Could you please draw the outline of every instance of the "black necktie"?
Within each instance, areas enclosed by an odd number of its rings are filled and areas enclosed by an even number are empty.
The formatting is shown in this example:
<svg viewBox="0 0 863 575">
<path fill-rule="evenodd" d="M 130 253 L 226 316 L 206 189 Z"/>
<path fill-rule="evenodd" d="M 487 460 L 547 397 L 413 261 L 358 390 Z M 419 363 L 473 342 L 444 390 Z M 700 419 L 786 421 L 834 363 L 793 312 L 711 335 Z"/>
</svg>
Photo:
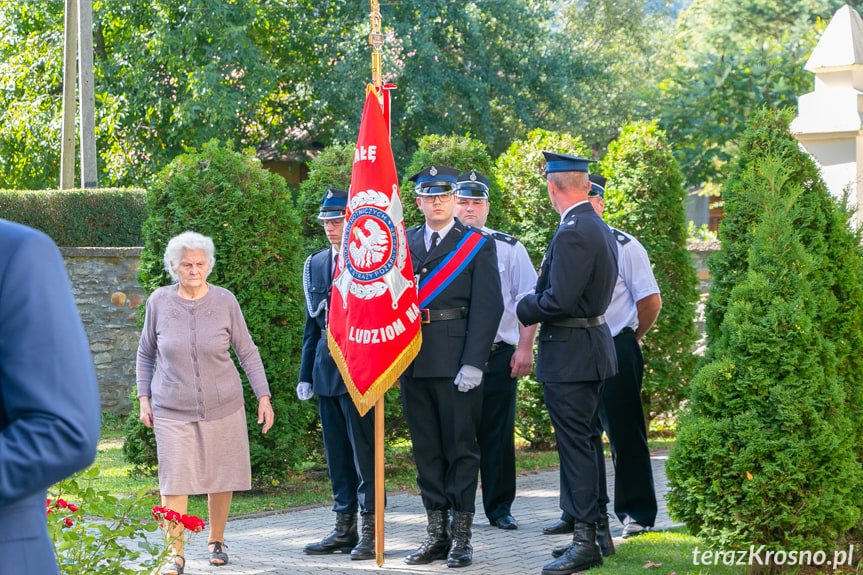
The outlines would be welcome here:
<svg viewBox="0 0 863 575">
<path fill-rule="evenodd" d="M 434 249 L 438 244 L 440 239 L 438 232 L 433 232 L 431 236 L 431 249 L 430 251 Z"/>
</svg>

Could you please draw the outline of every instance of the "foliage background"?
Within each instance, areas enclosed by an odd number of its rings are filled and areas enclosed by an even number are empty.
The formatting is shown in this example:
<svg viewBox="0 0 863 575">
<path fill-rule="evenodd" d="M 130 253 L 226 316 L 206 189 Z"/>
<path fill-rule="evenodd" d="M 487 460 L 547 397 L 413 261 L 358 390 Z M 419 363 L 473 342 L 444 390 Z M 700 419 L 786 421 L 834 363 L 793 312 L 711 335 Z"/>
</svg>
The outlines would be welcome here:
<svg viewBox="0 0 863 575">
<path fill-rule="evenodd" d="M 602 172 L 608 179 L 605 196 L 605 219 L 609 225 L 635 236 L 647 250 L 660 291 L 663 305 L 656 323 L 643 339 L 645 367 L 642 401 L 648 422 L 659 414 L 671 414 L 677 411 L 685 388 L 693 374 L 698 359 L 693 353 L 698 336 L 694 321 L 698 294 L 695 288 L 697 280 L 690 256 L 686 248 L 687 233 L 685 225 L 683 176 L 664 135 L 655 122 L 624 125 L 621 135 L 609 145 L 609 152 L 602 163 Z"/>
</svg>

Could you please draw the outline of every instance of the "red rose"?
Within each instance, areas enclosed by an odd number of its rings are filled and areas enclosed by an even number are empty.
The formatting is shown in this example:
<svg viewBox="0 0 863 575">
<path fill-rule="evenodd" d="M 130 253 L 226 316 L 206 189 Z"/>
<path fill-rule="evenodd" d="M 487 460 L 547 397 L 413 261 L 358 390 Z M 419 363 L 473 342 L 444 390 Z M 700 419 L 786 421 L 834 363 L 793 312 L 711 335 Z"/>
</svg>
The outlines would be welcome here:
<svg viewBox="0 0 863 575">
<path fill-rule="evenodd" d="M 46 499 L 46 507 L 50 507 L 51 505 L 51 501 L 50 499 Z"/>
<path fill-rule="evenodd" d="M 80 509 L 75 504 L 71 503 L 68 504 L 68 509 L 73 512 L 76 512 Z"/>
<path fill-rule="evenodd" d="M 73 527 L 73 523 L 69 518 L 65 518 L 64 521 L 66 526 L 69 527 Z"/>
<path fill-rule="evenodd" d="M 67 503 L 65 500 L 61 499 L 57 499 L 56 503 L 55 501 L 55 506 L 59 508 L 65 508 L 67 507 Z"/>
<path fill-rule="evenodd" d="M 164 516 L 166 512 L 166 508 L 161 506 L 154 506 L 152 509 L 152 515 L 154 519 L 160 519 Z"/>
<path fill-rule="evenodd" d="M 165 519 L 168 521 L 179 521 L 181 517 L 180 514 L 173 510 L 167 510 L 165 514 Z"/>
<path fill-rule="evenodd" d="M 205 526 L 205 524 L 203 520 L 196 516 L 182 515 L 181 521 L 186 529 L 196 533 L 202 531 Z"/>
</svg>

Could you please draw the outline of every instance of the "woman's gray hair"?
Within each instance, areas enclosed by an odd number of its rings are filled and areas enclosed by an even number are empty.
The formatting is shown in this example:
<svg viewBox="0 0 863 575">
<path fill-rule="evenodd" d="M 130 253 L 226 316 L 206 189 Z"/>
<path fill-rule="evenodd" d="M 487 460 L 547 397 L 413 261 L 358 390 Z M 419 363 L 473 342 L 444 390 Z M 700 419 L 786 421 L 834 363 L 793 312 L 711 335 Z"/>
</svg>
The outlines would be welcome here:
<svg viewBox="0 0 863 575">
<path fill-rule="evenodd" d="M 178 282 L 178 277 L 173 268 L 178 264 L 182 257 L 184 250 L 203 250 L 207 257 L 209 266 L 207 272 L 207 278 L 215 265 L 215 248 L 213 240 L 209 237 L 193 231 L 186 231 L 174 237 L 169 241 L 164 254 L 164 266 L 174 282 Z"/>
</svg>

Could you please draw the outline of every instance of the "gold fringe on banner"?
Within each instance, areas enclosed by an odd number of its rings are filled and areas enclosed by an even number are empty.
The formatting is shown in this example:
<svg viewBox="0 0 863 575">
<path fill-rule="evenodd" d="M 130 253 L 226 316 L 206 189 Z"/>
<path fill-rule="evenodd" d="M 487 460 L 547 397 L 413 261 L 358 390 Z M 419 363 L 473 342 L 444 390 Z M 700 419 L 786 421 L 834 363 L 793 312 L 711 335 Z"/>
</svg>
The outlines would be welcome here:
<svg viewBox="0 0 863 575">
<path fill-rule="evenodd" d="M 375 381 L 368 389 L 365 396 L 360 393 L 349 374 L 344 357 L 332 335 L 328 330 L 327 337 L 329 350 L 345 382 L 352 399 L 358 410 L 360 416 L 364 416 L 375 404 L 379 398 L 392 386 L 417 355 L 421 346 L 422 341 L 421 330 L 416 335 L 395 360 Z"/>
</svg>

